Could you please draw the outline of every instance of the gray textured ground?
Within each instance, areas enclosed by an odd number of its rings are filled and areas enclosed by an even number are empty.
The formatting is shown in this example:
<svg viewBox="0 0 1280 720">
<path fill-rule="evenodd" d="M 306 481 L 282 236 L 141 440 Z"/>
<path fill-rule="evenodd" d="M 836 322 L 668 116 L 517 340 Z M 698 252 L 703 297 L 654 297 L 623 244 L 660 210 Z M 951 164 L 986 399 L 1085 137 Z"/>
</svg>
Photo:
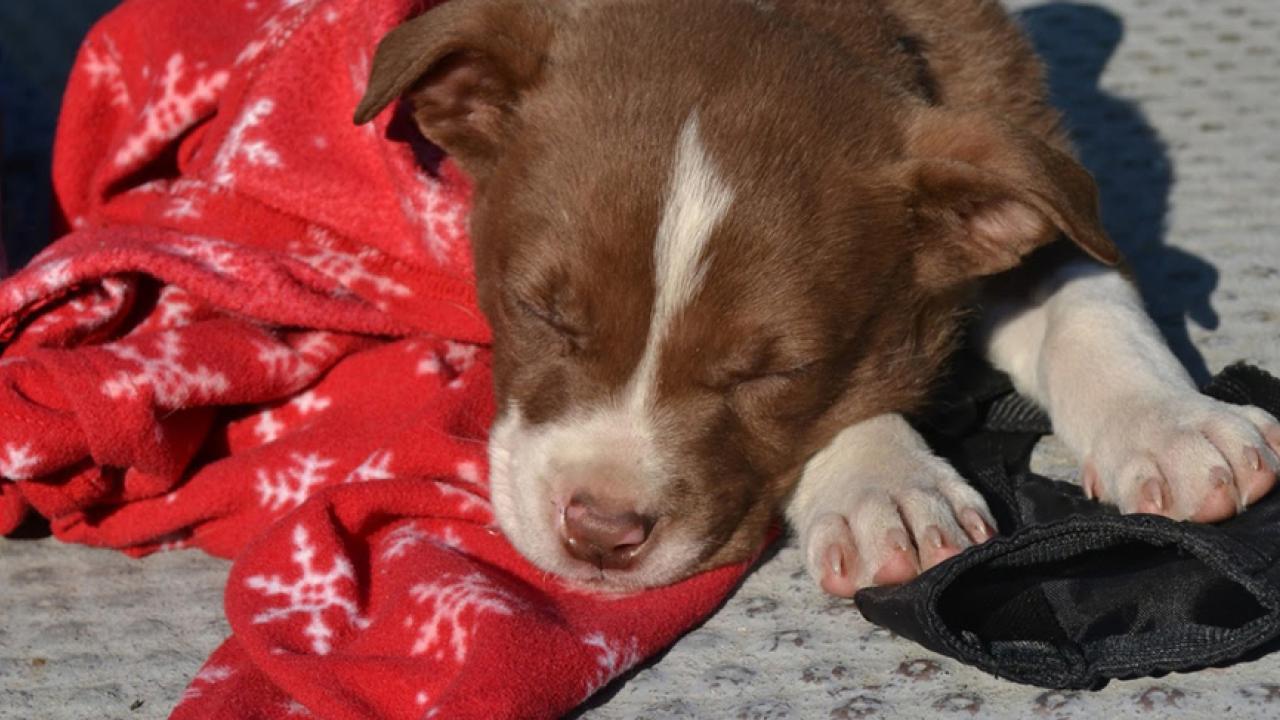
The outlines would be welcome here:
<svg viewBox="0 0 1280 720">
<path fill-rule="evenodd" d="M 1133 259 L 1150 305 L 1181 358 L 1200 376 L 1240 358 L 1280 373 L 1280 85 L 1280 4 L 1272 0 L 1113 0 L 1100 6 L 1014 2 L 1052 65 L 1055 94 L 1068 112 L 1086 162 L 1100 179 L 1108 227 Z M 625 683 L 607 690 L 603 702 L 583 714 L 588 718 L 820 718 L 973 716 L 1013 718 L 1232 717 L 1280 717 L 1280 654 L 1232 668 L 1114 684 L 1098 693 L 1047 693 L 990 678 L 871 627 L 846 603 L 826 599 L 811 586 L 791 545 L 761 565 L 718 615 Z M 40 541 L 0 541 L 0 718 L 163 718 L 189 677 L 224 633 L 220 608 L 224 563 L 186 552 L 132 561 L 116 554 Z M 0 9 L 0 48 L 8 49 L 18 6 L 49 8 L 58 0 L 2 0 Z M 1047 467 L 1061 467 L 1061 455 L 1050 445 L 1040 459 Z M 0 63 L 0 81 L 19 72 Z"/>
</svg>

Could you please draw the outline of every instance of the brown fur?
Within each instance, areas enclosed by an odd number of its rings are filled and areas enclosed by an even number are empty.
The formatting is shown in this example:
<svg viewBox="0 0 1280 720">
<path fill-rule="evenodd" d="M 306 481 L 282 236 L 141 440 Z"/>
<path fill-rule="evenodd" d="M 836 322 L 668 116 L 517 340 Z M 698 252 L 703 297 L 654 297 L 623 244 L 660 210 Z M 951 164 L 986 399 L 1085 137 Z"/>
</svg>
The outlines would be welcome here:
<svg viewBox="0 0 1280 720">
<path fill-rule="evenodd" d="M 516 398 L 531 423 L 546 422 L 609 397 L 628 381 L 643 351 L 654 295 L 653 246 L 676 133 L 696 107 L 707 153 L 735 192 L 735 204 L 711 237 L 706 284 L 673 325 L 659 365 L 660 436 L 680 468 L 661 507 L 640 509 L 694 526 L 707 542 L 702 567 L 740 558 L 752 551 L 809 457 L 846 425 L 883 413 L 908 411 L 923 401 L 952 347 L 960 316 L 979 278 L 1008 269 L 1062 231 L 1097 258 L 1114 263 L 1117 254 L 1099 227 L 1093 181 L 1069 155 L 1056 113 L 1047 106 L 1039 66 L 1024 38 L 995 3 L 982 0 L 760 0 L 672 0 L 539 3 L 455 0 L 398 29 L 382 44 L 358 119 L 366 120 L 406 90 L 423 134 L 454 154 L 477 182 L 472 231 L 481 305 L 494 328 L 495 383 L 500 405 Z"/>
</svg>

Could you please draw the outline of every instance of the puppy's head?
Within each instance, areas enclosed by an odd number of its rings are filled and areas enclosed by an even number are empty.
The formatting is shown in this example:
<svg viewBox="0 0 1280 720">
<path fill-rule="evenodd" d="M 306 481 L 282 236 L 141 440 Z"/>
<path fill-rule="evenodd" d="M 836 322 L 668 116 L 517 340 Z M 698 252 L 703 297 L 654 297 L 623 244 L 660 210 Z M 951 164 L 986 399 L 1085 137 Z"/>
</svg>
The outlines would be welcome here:
<svg viewBox="0 0 1280 720">
<path fill-rule="evenodd" d="M 895 61 L 871 36 L 863 58 L 747 2 L 532 3 L 497 0 L 453 0 L 391 32 L 380 45 L 357 121 L 365 122 L 403 94 L 423 135 L 452 155 L 476 182 L 472 235 L 481 305 L 493 327 L 495 387 L 500 411 L 491 436 L 491 488 L 498 521 L 517 549 L 541 567 L 580 583 L 617 590 L 666 583 L 709 566 L 743 558 L 756 548 L 806 460 L 844 425 L 918 403 L 949 349 L 961 298 L 974 279 L 1005 270 L 1062 231 L 1099 259 L 1114 261 L 1116 252 L 1099 228 L 1093 180 L 1067 155 L 995 119 L 931 107 Z"/>
</svg>

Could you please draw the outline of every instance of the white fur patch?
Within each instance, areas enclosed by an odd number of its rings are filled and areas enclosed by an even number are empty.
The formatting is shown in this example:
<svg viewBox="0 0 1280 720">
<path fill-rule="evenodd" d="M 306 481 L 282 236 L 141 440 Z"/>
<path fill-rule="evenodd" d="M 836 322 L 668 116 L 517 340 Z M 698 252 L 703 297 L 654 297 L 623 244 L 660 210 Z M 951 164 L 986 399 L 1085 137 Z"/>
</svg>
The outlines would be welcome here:
<svg viewBox="0 0 1280 720">
<path fill-rule="evenodd" d="M 696 112 L 683 124 L 677 140 L 661 219 L 654 242 L 655 295 L 644 353 L 621 395 L 592 408 L 577 408 L 556 421 L 532 427 L 525 423 L 518 406 L 507 407 L 490 436 L 491 490 L 496 519 L 514 545 L 536 565 L 584 583 L 604 579 L 613 587 L 637 587 L 665 583 L 679 576 L 702 552 L 702 542 L 674 526 L 655 533 L 655 543 L 637 568 L 625 572 L 597 570 L 567 557 L 560 540 L 562 512 L 574 492 L 630 497 L 641 512 L 658 501 L 669 474 L 654 432 L 654 389 L 661 350 L 672 320 L 694 299 L 705 277 L 707 242 L 732 203 L 733 193 L 718 175 L 700 141 Z M 626 477 L 592 477 L 590 467 L 616 467 Z"/>
<path fill-rule="evenodd" d="M 806 565 L 814 579 L 820 581 L 828 571 L 823 565 L 829 549 L 835 544 L 853 544 L 849 554 L 860 562 L 853 572 L 857 587 L 873 585 L 873 578 L 891 551 L 889 532 L 898 531 L 905 538 L 922 533 L 931 526 L 938 529 L 952 548 L 963 548 L 972 544 L 958 514 L 968 508 L 978 513 L 992 527 L 996 526 L 981 495 L 964 481 L 948 463 L 933 454 L 919 434 L 901 416 L 888 413 L 848 426 L 808 461 L 785 513 L 799 535 Z"/>
<path fill-rule="evenodd" d="M 642 410 L 652 399 L 659 355 L 671 322 L 693 299 L 703 283 L 706 271 L 705 248 L 715 228 L 727 212 L 733 200 L 733 192 L 717 173 L 700 140 L 698 118 L 695 111 L 683 125 L 678 138 L 667 194 L 654 248 L 655 296 L 645 351 L 628 389 L 633 410 Z"/>
<path fill-rule="evenodd" d="M 699 556 L 704 544 L 679 528 L 665 528 L 657 545 L 649 550 L 640 566 L 628 571 L 600 570 L 570 558 L 560 544 L 564 508 L 573 493 L 580 490 L 617 491 L 619 486 L 637 491 L 636 501 L 643 507 L 658 485 L 645 479 L 665 478 L 660 462 L 649 448 L 649 439 L 628 423 L 617 407 L 601 408 L 588 413 L 573 413 L 557 422 L 531 426 L 525 422 L 519 407 L 513 403 L 492 426 L 489 443 L 491 499 L 498 524 L 518 551 L 537 566 L 583 584 L 604 583 L 604 589 L 622 590 L 665 584 L 679 577 Z M 573 487 L 574 468 L 590 467 L 605 452 L 614 464 L 634 469 L 636 482 L 617 477 L 599 478 L 604 488 Z"/>
</svg>

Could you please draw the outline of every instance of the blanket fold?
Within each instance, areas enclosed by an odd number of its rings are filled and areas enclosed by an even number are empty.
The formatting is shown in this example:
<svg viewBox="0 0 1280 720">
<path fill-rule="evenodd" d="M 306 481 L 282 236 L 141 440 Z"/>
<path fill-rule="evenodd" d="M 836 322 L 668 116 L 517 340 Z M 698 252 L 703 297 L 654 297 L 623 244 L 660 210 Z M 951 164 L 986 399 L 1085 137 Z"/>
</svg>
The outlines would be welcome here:
<svg viewBox="0 0 1280 720">
<path fill-rule="evenodd" d="M 487 497 L 485 440 L 492 415 L 487 327 L 476 305 L 465 223 L 471 190 L 454 166 L 398 138 L 391 110 L 369 127 L 350 124 L 376 42 L 393 25 L 425 7 L 414 0 L 209 0 L 194 10 L 186 0 L 128 0 L 101 21 L 86 38 L 70 78 L 58 129 L 54 165 L 56 198 L 67 232 L 0 288 L 0 533 L 12 532 L 31 511 L 46 517 L 57 538 L 134 553 L 188 547 L 235 559 L 224 599 L 233 634 L 195 677 L 172 716 L 179 718 L 278 718 L 308 714 L 329 718 L 530 718 L 560 716 L 633 664 L 664 647 L 714 609 L 746 569 L 740 564 L 651 592 L 605 598 L 576 592 L 527 564 L 496 531 Z"/>
</svg>

